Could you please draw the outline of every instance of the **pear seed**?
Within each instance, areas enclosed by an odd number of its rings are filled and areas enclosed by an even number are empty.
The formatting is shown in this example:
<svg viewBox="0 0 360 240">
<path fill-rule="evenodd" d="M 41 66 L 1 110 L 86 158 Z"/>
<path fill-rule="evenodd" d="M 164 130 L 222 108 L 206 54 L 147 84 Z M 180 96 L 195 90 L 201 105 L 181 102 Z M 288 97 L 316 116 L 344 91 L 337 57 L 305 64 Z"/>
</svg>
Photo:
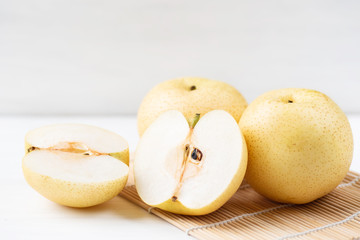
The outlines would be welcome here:
<svg viewBox="0 0 360 240">
<path fill-rule="evenodd" d="M 202 152 L 198 149 L 195 148 L 192 152 L 191 157 L 193 160 L 197 161 L 201 161 L 202 157 Z"/>
<path fill-rule="evenodd" d="M 30 147 L 30 149 L 29 147 L 27 151 L 28 153 L 35 150 L 37 148 L 33 147 Z"/>
</svg>

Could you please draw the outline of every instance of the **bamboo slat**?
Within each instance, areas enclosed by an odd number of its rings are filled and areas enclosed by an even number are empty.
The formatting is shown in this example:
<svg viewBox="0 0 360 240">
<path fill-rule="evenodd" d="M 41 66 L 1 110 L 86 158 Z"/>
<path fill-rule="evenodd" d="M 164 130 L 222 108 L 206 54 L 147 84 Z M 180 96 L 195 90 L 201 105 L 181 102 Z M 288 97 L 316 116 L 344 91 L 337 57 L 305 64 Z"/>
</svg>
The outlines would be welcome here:
<svg viewBox="0 0 360 240">
<path fill-rule="evenodd" d="M 210 214 L 202 216 L 188 216 L 173 214 L 156 208 L 152 208 L 144 203 L 139 197 L 134 186 L 128 186 L 122 191 L 120 195 L 155 215 L 174 225 L 188 234 L 198 239 L 314 239 L 360 239 L 360 174 L 350 171 L 339 186 L 329 194 L 311 203 L 302 205 L 284 204 L 275 203 L 265 198 L 258 194 L 248 185 L 244 183 L 229 201 L 222 207 L 218 210 Z"/>
</svg>

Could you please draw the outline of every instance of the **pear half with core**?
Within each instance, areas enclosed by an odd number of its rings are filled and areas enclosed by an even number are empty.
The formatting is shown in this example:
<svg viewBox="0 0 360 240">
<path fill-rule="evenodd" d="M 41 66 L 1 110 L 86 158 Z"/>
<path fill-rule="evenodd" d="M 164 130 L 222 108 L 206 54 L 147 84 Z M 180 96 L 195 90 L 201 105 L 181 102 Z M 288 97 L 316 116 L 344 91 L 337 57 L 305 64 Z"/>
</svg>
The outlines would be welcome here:
<svg viewBox="0 0 360 240">
<path fill-rule="evenodd" d="M 171 110 L 162 114 L 145 132 L 140 141 L 136 150 L 134 166 L 135 182 L 139 195 L 146 204 L 175 213 L 189 215 L 200 215 L 207 214 L 219 208 L 236 192 L 242 181 L 245 173 L 247 162 L 247 150 L 245 141 L 235 119 L 228 112 L 221 110 L 215 110 L 205 114 L 199 121 L 199 114 L 189 123 L 181 112 L 175 110 Z"/>
<path fill-rule="evenodd" d="M 120 136 L 107 130 L 92 126 L 79 124 L 57 124 L 39 128 L 28 132 L 25 138 L 26 154 L 22 163 L 23 171 L 25 178 L 29 185 L 46 198 L 60 204 L 73 207 L 87 207 L 99 204 L 108 200 L 115 196 L 122 190 L 126 183 L 128 176 L 129 151 L 127 142 Z"/>
</svg>

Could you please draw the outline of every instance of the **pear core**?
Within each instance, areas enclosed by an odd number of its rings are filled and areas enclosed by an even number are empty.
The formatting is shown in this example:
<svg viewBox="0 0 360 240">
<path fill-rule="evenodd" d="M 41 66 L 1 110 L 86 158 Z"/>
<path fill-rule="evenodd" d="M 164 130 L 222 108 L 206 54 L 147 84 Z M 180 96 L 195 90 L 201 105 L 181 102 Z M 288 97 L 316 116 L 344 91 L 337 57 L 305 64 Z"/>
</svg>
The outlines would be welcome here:
<svg viewBox="0 0 360 240">
<path fill-rule="evenodd" d="M 172 197 L 172 201 L 174 202 L 178 199 L 177 195 L 178 195 L 183 182 L 185 180 L 184 175 L 186 171 L 187 173 L 187 178 L 191 177 L 195 175 L 194 173 L 189 174 L 190 171 L 194 172 L 194 167 L 196 172 L 198 172 L 202 166 L 201 164 L 200 166 L 200 162 L 202 159 L 202 152 L 194 146 L 191 140 L 193 132 L 193 130 L 200 118 L 200 114 L 198 113 L 197 113 L 189 125 L 190 129 L 188 136 L 187 136 L 184 144 L 182 144 L 183 146 L 183 157 L 180 168 L 177 168 L 176 177 L 177 184 Z"/>
<path fill-rule="evenodd" d="M 89 147 L 82 143 L 78 142 L 61 142 L 53 146 L 45 148 L 41 148 L 32 146 L 27 149 L 28 153 L 33 151 L 35 150 L 39 150 L 58 151 L 72 153 L 84 155 L 93 155 L 97 156 L 104 155 L 109 155 L 105 153 L 101 153 L 91 149 Z"/>
</svg>

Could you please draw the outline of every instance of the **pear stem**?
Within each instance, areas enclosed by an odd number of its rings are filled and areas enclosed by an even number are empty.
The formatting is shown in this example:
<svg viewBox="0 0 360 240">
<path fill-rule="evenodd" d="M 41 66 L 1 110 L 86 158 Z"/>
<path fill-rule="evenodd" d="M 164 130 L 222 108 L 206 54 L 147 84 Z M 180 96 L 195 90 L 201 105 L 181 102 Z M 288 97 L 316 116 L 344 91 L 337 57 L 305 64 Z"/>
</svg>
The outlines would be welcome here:
<svg viewBox="0 0 360 240">
<path fill-rule="evenodd" d="M 198 113 L 196 113 L 194 117 L 191 121 L 190 124 L 189 123 L 191 129 L 193 129 L 199 120 L 200 118 L 200 114 Z"/>
</svg>

